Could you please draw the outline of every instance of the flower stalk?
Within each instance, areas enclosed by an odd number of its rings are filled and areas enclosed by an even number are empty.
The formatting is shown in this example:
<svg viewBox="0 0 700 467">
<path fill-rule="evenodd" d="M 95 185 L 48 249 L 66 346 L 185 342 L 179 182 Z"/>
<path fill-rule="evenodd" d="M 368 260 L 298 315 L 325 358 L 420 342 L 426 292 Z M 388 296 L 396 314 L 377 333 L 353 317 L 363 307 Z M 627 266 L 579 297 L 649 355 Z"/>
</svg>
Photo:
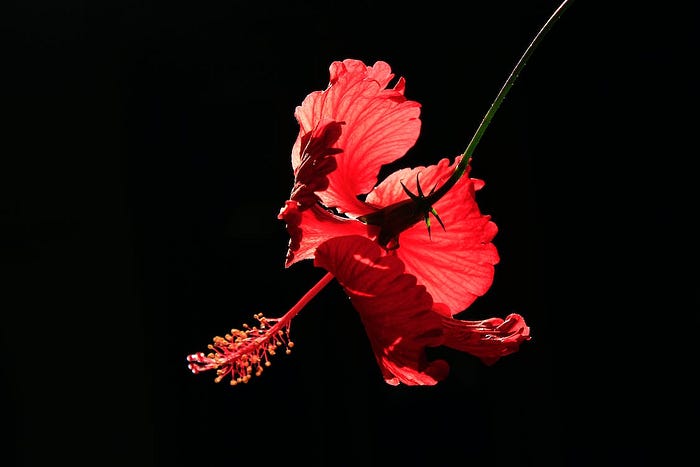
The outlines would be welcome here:
<svg viewBox="0 0 700 467">
<path fill-rule="evenodd" d="M 456 166 L 453 174 L 440 188 L 436 190 L 427 198 L 430 205 L 434 204 L 451 189 L 466 171 L 470 160 L 475 149 L 502 103 L 512 87 L 520 73 L 535 50 L 552 26 L 557 21 L 573 2 L 573 0 L 564 0 L 548 19 L 528 46 L 500 90 L 481 122 L 463 154 L 460 163 Z"/>
</svg>

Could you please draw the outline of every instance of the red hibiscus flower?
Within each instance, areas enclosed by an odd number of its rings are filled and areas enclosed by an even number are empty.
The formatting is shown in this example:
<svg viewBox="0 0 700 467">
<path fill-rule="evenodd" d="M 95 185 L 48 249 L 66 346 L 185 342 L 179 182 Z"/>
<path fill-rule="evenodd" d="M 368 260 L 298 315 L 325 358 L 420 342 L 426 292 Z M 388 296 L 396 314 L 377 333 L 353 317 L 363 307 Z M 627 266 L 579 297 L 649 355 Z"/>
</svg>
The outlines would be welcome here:
<svg viewBox="0 0 700 467">
<path fill-rule="evenodd" d="M 286 221 L 290 237 L 286 266 L 313 257 L 316 248 L 330 238 L 353 234 L 365 236 L 393 249 L 405 265 L 407 272 L 416 276 L 436 301 L 446 304 L 453 314 L 462 311 L 492 285 L 495 264 L 499 261 L 497 250 L 491 242 L 497 231 L 496 225 L 480 213 L 474 198 L 475 193 L 484 183 L 464 176 L 433 206 L 442 223 L 450 228 L 428 232 L 422 222 L 425 213 L 418 211 L 405 191 L 418 192 L 420 187 L 441 186 L 449 179 L 461 157 L 456 157 L 452 167 L 445 158 L 435 166 L 404 169 L 394 173 L 377 186 L 377 176 L 381 167 L 403 156 L 414 144 L 420 132 L 420 104 L 405 98 L 403 77 L 391 90 L 386 87 L 394 77 L 387 63 L 377 62 L 371 68 L 356 59 L 333 63 L 330 68 L 330 84 L 326 90 L 311 93 L 296 110 L 295 115 L 300 125 L 300 131 L 293 148 L 292 159 L 295 181 L 291 196 L 278 217 Z"/>
<path fill-rule="evenodd" d="M 288 334 L 291 320 L 313 295 L 335 277 L 343 287 L 361 317 L 385 381 L 390 384 L 431 385 L 445 378 L 449 367 L 445 361 L 428 361 L 425 349 L 442 345 L 473 354 L 489 364 L 517 350 L 522 342 L 529 339 L 529 328 L 518 314 L 480 321 L 464 321 L 453 318 L 489 289 L 499 257 L 492 240 L 497 232 L 496 224 L 480 212 L 474 197 L 484 182 L 469 177 L 468 158 L 441 159 L 437 165 L 396 171 L 377 185 L 380 167 L 402 157 L 416 142 L 420 129 L 420 105 L 404 97 L 405 81 L 400 77 L 393 87 L 388 87 L 394 77 L 388 64 L 380 61 L 369 67 L 359 60 L 350 59 L 330 65 L 330 82 L 326 90 L 310 93 L 294 113 L 300 128 L 291 156 L 295 180 L 291 195 L 278 216 L 285 221 L 290 238 L 285 267 L 309 258 L 329 274 L 281 319 L 269 319 L 256 315 L 260 325 L 215 338 L 209 354 L 198 353 L 188 356 L 193 373 L 216 368 L 218 381 L 230 373 L 233 384 L 248 381 L 252 374 L 259 374 L 279 346 L 293 346 Z M 442 226 L 431 230 L 432 218 Z"/>
</svg>

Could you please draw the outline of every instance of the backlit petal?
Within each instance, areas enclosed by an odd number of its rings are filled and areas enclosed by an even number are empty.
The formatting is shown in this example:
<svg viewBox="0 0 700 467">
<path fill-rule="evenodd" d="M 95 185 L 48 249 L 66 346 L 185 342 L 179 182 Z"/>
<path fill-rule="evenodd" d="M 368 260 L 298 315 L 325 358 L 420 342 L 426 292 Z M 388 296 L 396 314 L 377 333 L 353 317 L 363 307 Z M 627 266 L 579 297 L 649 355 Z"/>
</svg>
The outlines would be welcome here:
<svg viewBox="0 0 700 467">
<path fill-rule="evenodd" d="M 366 213 L 367 209 L 356 197 L 370 191 L 377 184 L 377 177 L 381 166 L 400 158 L 416 143 L 420 130 L 420 104 L 406 99 L 404 95 L 405 82 L 401 77 L 393 88 L 386 88 L 394 77 L 388 64 L 380 61 L 371 66 L 367 66 L 359 60 L 348 60 L 333 62 L 330 67 L 330 83 L 326 90 L 311 92 L 295 110 L 295 116 L 300 126 L 300 131 L 292 151 L 292 165 L 295 171 L 302 162 L 303 150 L 303 141 L 308 141 L 308 134 L 315 131 L 322 122 L 334 121 L 340 124 L 342 133 L 332 146 L 343 151 L 335 155 L 337 167 L 328 177 L 329 184 L 326 190 L 317 193 L 324 204 L 352 216 Z"/>
<path fill-rule="evenodd" d="M 336 216 L 316 205 L 302 211 L 297 202 L 288 200 L 277 217 L 285 221 L 290 238 L 289 245 L 285 262 L 285 268 L 301 260 L 313 258 L 317 247 L 325 241 L 333 237 L 351 235 L 367 235 L 368 227 L 358 221 Z"/>
<path fill-rule="evenodd" d="M 486 364 L 492 364 L 502 357 L 518 351 L 520 344 L 530 339 L 530 329 L 520 314 L 509 314 L 505 320 L 498 318 L 494 318 L 478 321 L 465 321 L 447 317 L 443 318 L 443 327 L 445 335 L 444 345 L 477 356 Z"/>
<path fill-rule="evenodd" d="M 394 255 L 388 254 L 375 243 L 358 235 L 332 239 L 321 245 L 316 252 L 315 265 L 326 269 L 333 274 L 351 299 L 363 322 L 376 358 L 386 382 L 393 385 L 401 383 L 408 385 L 432 385 L 448 376 L 449 365 L 443 360 L 428 361 L 424 348 L 442 345 L 442 316 L 432 310 L 433 301 L 423 286 L 417 285 L 415 277 L 405 273 L 403 263 Z"/>
<path fill-rule="evenodd" d="M 489 216 L 481 213 L 475 199 L 475 192 L 484 185 L 481 180 L 468 178 L 468 171 L 447 194 L 433 206 L 445 225 L 445 232 L 435 218 L 431 218 L 431 233 L 429 237 L 426 225 L 420 222 L 402 233 L 399 239 L 400 247 L 396 252 L 405 264 L 406 272 L 417 277 L 418 283 L 425 286 L 435 302 L 447 304 L 453 315 L 464 310 L 478 297 L 484 294 L 492 284 L 494 275 L 494 266 L 499 260 L 498 252 L 492 241 L 497 232 L 496 224 L 491 221 Z M 369 204 L 384 206 L 407 198 L 400 181 L 413 193 L 417 193 L 416 174 L 426 196 L 435 186 L 440 187 L 453 171 L 462 156 L 458 156 L 452 166 L 447 159 L 442 159 L 437 165 L 400 170 L 392 174 L 366 197 Z"/>
</svg>

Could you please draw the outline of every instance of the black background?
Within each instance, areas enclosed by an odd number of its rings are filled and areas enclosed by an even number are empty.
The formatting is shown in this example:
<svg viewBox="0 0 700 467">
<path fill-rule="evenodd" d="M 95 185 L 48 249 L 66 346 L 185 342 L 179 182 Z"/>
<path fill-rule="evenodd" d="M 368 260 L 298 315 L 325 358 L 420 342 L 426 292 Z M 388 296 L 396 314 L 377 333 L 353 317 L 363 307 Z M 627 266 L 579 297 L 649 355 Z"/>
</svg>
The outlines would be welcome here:
<svg viewBox="0 0 700 467">
<path fill-rule="evenodd" d="M 298 130 L 292 111 L 309 92 L 325 88 L 333 59 L 385 60 L 407 81 L 406 96 L 422 103 L 422 133 L 414 149 L 386 170 L 431 163 L 461 153 L 519 56 L 558 4 L 555 0 L 469 3 L 323 2 L 11 2 L 3 7 L 2 164 L 2 288 L 3 466 L 71 465 L 122 466 L 298 465 L 529 466 L 671 465 L 689 452 L 697 438 L 696 345 L 698 340 L 697 201 L 697 8 L 673 3 L 577 2 L 571 6 L 534 53 L 474 154 L 472 175 L 487 183 L 476 199 L 500 228 L 495 241 L 501 255 L 493 287 L 461 316 L 465 320 L 520 312 L 532 328 L 533 340 L 490 368 L 470 356 L 436 349 L 453 366 L 449 378 L 435 387 L 390 387 L 382 380 L 358 316 L 335 282 L 330 284 L 296 318 L 291 329 L 297 347 L 290 356 L 277 356 L 262 376 L 241 387 L 214 383 L 212 374 L 192 375 L 186 368 L 185 355 L 205 349 L 213 336 L 252 320 L 253 313 L 281 316 L 324 274 L 307 262 L 283 269 L 287 232 L 276 216 L 292 185 L 290 151 Z"/>
</svg>

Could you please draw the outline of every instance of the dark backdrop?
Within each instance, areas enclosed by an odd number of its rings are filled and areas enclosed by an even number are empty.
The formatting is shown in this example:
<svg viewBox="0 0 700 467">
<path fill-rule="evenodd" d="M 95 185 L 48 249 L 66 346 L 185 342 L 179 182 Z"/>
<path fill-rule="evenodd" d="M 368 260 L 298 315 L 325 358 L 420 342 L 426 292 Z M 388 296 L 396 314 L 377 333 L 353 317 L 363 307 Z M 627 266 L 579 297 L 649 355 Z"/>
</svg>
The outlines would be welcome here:
<svg viewBox="0 0 700 467">
<path fill-rule="evenodd" d="M 280 316 L 324 274 L 307 263 L 283 269 L 287 235 L 277 214 L 291 187 L 290 151 L 298 130 L 292 111 L 310 91 L 326 88 L 329 63 L 346 58 L 387 61 L 407 82 L 406 96 L 422 103 L 422 133 L 413 150 L 390 168 L 429 164 L 461 153 L 514 64 L 558 2 L 532 1 L 449 3 L 354 2 L 95 2 L 6 2 L 3 47 L 2 251 L 3 465 L 180 466 L 243 465 L 581 466 L 670 465 L 687 452 L 697 435 L 696 350 L 698 322 L 697 261 L 696 104 L 697 8 L 670 4 L 618 5 L 586 1 L 574 3 L 536 51 L 475 152 L 472 175 L 487 182 L 477 199 L 500 228 L 495 241 L 501 255 L 493 287 L 460 317 L 464 319 L 522 313 L 532 328 L 533 340 L 490 368 L 470 356 L 437 350 L 453 364 L 449 379 L 435 387 L 392 387 L 383 383 L 359 318 L 336 283 L 330 284 L 293 322 L 294 353 L 277 357 L 263 376 L 236 388 L 187 371 L 185 355 L 204 349 L 212 337 L 251 320 L 253 313 Z"/>
</svg>

